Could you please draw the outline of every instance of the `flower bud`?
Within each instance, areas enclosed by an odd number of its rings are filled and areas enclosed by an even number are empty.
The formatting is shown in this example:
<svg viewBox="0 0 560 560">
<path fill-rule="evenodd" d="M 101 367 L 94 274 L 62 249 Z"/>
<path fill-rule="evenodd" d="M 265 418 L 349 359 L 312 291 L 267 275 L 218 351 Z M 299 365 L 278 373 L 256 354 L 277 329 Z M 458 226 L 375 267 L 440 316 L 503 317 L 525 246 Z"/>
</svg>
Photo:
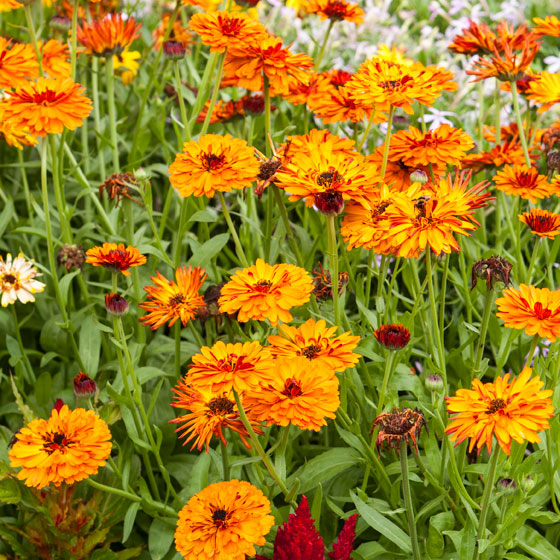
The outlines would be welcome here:
<svg viewBox="0 0 560 560">
<path fill-rule="evenodd" d="M 52 30 L 59 31 L 68 31 L 71 29 L 72 25 L 70 18 L 60 15 L 54 15 L 50 21 L 50 26 Z"/>
<path fill-rule="evenodd" d="M 428 176 L 426 172 L 424 170 L 420 169 L 416 169 L 410 173 L 410 180 L 413 182 L 417 182 L 423 185 L 427 183 L 428 181 Z"/>
<path fill-rule="evenodd" d="M 57 398 L 53 407 L 53 410 L 56 410 L 58 413 L 61 409 L 65 404 L 63 400 L 59 398 Z"/>
<path fill-rule="evenodd" d="M 410 332 L 403 324 L 385 324 L 387 325 L 382 325 L 374 331 L 374 335 L 378 342 L 390 350 L 399 350 L 404 348 L 410 341 Z"/>
<path fill-rule="evenodd" d="M 186 49 L 182 43 L 177 41 L 167 40 L 163 45 L 163 52 L 166 57 L 167 58 L 174 61 L 177 61 L 184 58 L 186 53 Z"/>
<path fill-rule="evenodd" d="M 510 478 L 501 478 L 497 484 L 497 488 L 501 493 L 506 495 L 510 495 L 516 492 L 517 486 L 514 480 Z"/>
<path fill-rule="evenodd" d="M 530 493 L 533 489 L 534 488 L 536 483 L 534 479 L 530 477 L 525 477 L 527 478 L 522 478 L 519 482 L 519 486 L 522 491 L 526 493 Z"/>
<path fill-rule="evenodd" d="M 435 374 L 430 374 L 432 375 L 427 376 L 425 380 L 425 385 L 428 390 L 432 392 L 438 393 L 442 391 L 444 387 L 443 380 L 439 375 Z"/>
<path fill-rule="evenodd" d="M 344 201 L 341 193 L 334 191 L 324 192 L 316 194 L 314 198 L 315 205 L 318 210 L 325 215 L 330 216 L 334 216 L 338 215 L 343 211 L 344 205 Z"/>
<path fill-rule="evenodd" d="M 94 380 L 91 379 L 85 372 L 80 372 L 74 377 L 73 382 L 74 392 L 77 398 L 91 398 L 96 394 L 97 390 L 97 386 Z"/>
<path fill-rule="evenodd" d="M 105 306 L 108 313 L 112 315 L 117 317 L 121 317 L 127 314 L 129 309 L 129 305 L 125 298 L 115 293 L 105 294 Z"/>
</svg>

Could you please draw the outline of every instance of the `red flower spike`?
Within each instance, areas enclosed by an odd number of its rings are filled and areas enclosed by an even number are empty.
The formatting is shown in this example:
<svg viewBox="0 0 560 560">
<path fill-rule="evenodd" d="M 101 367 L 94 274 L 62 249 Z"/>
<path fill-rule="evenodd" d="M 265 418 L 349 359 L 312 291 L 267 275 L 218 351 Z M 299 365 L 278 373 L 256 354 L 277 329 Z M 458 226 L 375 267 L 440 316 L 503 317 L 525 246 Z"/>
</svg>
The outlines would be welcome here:
<svg viewBox="0 0 560 560">
<path fill-rule="evenodd" d="M 333 545 L 333 552 L 328 554 L 331 560 L 350 560 L 350 555 L 353 549 L 353 542 L 355 538 L 355 530 L 358 514 L 355 514 L 347 519 L 342 530 L 338 536 L 337 540 Z"/>
</svg>

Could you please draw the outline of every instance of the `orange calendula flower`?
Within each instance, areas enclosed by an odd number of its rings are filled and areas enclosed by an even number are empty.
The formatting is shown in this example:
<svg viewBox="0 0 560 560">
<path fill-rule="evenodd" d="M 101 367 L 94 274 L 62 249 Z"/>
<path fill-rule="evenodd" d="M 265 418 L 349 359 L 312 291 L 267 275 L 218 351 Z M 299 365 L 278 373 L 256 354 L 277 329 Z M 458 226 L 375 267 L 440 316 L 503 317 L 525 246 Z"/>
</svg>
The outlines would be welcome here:
<svg viewBox="0 0 560 560">
<path fill-rule="evenodd" d="M 554 416 L 554 408 L 550 396 L 554 393 L 550 390 L 541 390 L 544 384 L 538 376 L 531 378 L 532 368 L 525 367 L 517 378 L 510 380 L 510 374 L 497 378 L 494 383 L 483 383 L 478 379 L 472 379 L 472 389 L 459 389 L 454 397 L 446 397 L 448 411 L 454 415 L 446 431 L 457 445 L 470 437 L 469 451 L 477 447 L 479 454 L 485 444 L 490 454 L 494 436 L 504 452 L 509 455 L 512 439 L 521 444 L 526 441 L 536 443 L 541 441 L 537 433 L 550 427 L 548 420 Z"/>
<path fill-rule="evenodd" d="M 542 104 L 542 106 L 538 108 L 538 112 L 541 113 L 545 112 L 555 104 L 560 102 L 560 74 L 556 73 L 543 72 L 533 76 L 533 80 L 531 81 L 527 90 L 527 98 Z"/>
<path fill-rule="evenodd" d="M 545 237 L 552 239 L 560 234 L 560 214 L 555 213 L 547 210 L 535 209 L 531 209 L 529 213 L 523 213 L 517 217 L 530 228 L 532 233 L 540 237 Z"/>
<path fill-rule="evenodd" d="M 313 288 L 313 282 L 308 272 L 301 268 L 291 264 L 283 264 L 271 265 L 258 258 L 256 264 L 238 271 L 230 279 L 221 289 L 221 296 L 218 301 L 220 312 L 225 313 L 233 313 L 238 312 L 237 321 L 246 322 L 250 319 L 261 320 L 269 319 L 274 327 L 279 321 L 289 322 L 293 319 L 289 311 L 293 307 L 300 306 L 308 302 Z"/>
<path fill-rule="evenodd" d="M 41 60 L 44 72 L 51 78 L 63 78 L 70 77 L 71 68 L 70 59 L 70 55 L 68 45 L 54 39 L 52 39 L 43 44 L 39 42 L 39 46 L 42 56 Z"/>
<path fill-rule="evenodd" d="M 109 14 L 101 19 L 95 20 L 90 24 L 85 20 L 77 30 L 77 39 L 82 45 L 86 47 L 86 52 L 101 57 L 105 57 L 120 53 L 129 47 L 135 39 L 139 37 L 139 31 L 141 24 L 137 24 L 133 17 L 123 18 L 122 14 Z"/>
<path fill-rule="evenodd" d="M 39 67 L 32 44 L 14 43 L 10 39 L 0 36 L 0 88 L 10 89 L 27 85 L 30 79 L 34 79 L 38 77 L 39 73 Z"/>
<path fill-rule="evenodd" d="M 471 137 L 460 129 L 455 128 L 446 124 L 442 124 L 435 129 L 423 133 L 415 127 L 410 127 L 408 131 L 399 131 L 391 137 L 390 153 L 389 158 L 393 161 L 401 161 L 408 167 L 416 168 L 430 164 L 445 169 L 447 165 L 459 166 L 466 152 L 474 147 L 474 143 Z"/>
<path fill-rule="evenodd" d="M 351 22 L 357 25 L 361 24 L 364 20 L 365 12 L 358 6 L 345 0 L 309 0 L 304 9 L 309 13 L 313 13 L 319 15 L 322 20 L 330 19 L 332 21 L 341 21 L 343 20 Z"/>
<path fill-rule="evenodd" d="M 182 24 L 179 17 L 173 23 L 172 29 L 168 37 L 167 41 L 180 43 L 185 49 L 193 42 L 192 35 Z M 159 50 L 163 42 L 167 30 L 169 26 L 170 14 L 165 14 L 156 28 L 152 33 L 152 37 L 155 41 L 154 45 L 154 49 Z"/>
<path fill-rule="evenodd" d="M 8 145 L 22 150 L 24 146 L 32 146 L 38 143 L 37 138 L 29 134 L 29 129 L 27 127 L 16 124 L 11 120 L 4 119 L 2 115 L 2 107 L 0 104 L 0 133 Z"/>
<path fill-rule="evenodd" d="M 262 347 L 258 341 L 232 344 L 219 341 L 211 347 L 202 346 L 201 353 L 192 357 L 192 364 L 188 371 L 188 381 L 191 386 L 197 389 L 207 386 L 214 394 L 228 392 L 233 388 L 239 393 L 257 387 L 261 382 L 270 379 L 273 360 L 268 349 Z"/>
<path fill-rule="evenodd" d="M 215 12 L 194 14 L 191 18 L 189 24 L 190 28 L 201 37 L 202 43 L 210 46 L 210 52 L 222 52 L 235 45 L 245 49 L 248 44 L 257 44 L 268 36 L 267 32 L 265 27 L 245 13 L 239 12 L 219 11 Z"/>
<path fill-rule="evenodd" d="M 182 425 L 174 431 L 180 433 L 179 437 L 186 437 L 183 446 L 194 439 L 191 451 L 196 447 L 200 451 L 205 445 L 207 453 L 213 436 L 219 437 L 223 444 L 227 445 L 223 430 L 229 429 L 239 434 L 242 441 L 247 448 L 251 448 L 246 438 L 248 434 L 241 421 L 232 390 L 217 392 L 208 387 L 193 387 L 187 374 L 183 379 L 179 380 L 176 387 L 172 389 L 176 394 L 171 406 L 189 411 L 190 412 L 168 422 Z M 243 407 L 255 431 L 259 434 L 263 433 L 253 418 L 250 407 Z"/>
<path fill-rule="evenodd" d="M 141 254 L 138 250 L 132 246 L 127 246 L 125 250 L 124 244 L 108 243 L 104 243 L 102 247 L 97 246 L 90 249 L 86 252 L 87 257 L 86 262 L 95 266 L 102 266 L 115 273 L 120 271 L 126 276 L 130 276 L 129 268 L 145 264 L 147 260 L 145 256 Z"/>
<path fill-rule="evenodd" d="M 16 0 L 0 0 L 0 12 L 6 12 L 23 7 L 23 4 L 21 3 Z"/>
<path fill-rule="evenodd" d="M 467 154 L 462 161 L 463 168 L 468 168 L 478 172 L 483 169 L 499 167 L 505 164 L 514 164 L 523 165 L 525 161 L 523 150 L 519 140 L 508 142 L 494 146 L 489 152 L 482 152 L 478 154 Z M 529 148 L 530 155 L 532 158 L 531 149 Z"/>
<path fill-rule="evenodd" d="M 197 197 L 204 196 L 210 198 L 214 196 L 215 191 L 230 192 L 234 189 L 242 189 L 251 185 L 259 172 L 259 163 L 254 154 L 254 149 L 248 146 L 245 140 L 234 138 L 228 134 L 224 136 L 208 134 L 195 141 L 185 142 L 182 152 L 178 154 L 169 169 L 170 182 L 180 196 L 184 197 L 193 195 Z"/>
<path fill-rule="evenodd" d="M 259 390 L 247 394 L 245 401 L 251 408 L 255 418 L 264 422 L 281 426 L 296 425 L 301 429 L 318 431 L 327 424 L 326 419 L 336 417 L 335 413 L 340 404 L 339 395 L 339 381 L 331 368 L 323 368 L 315 361 L 310 361 L 303 357 L 295 356 L 288 360 L 281 359 L 276 361 L 276 366 L 273 377 L 268 383 L 263 383 Z"/>
<path fill-rule="evenodd" d="M 469 28 L 462 28 L 462 33 L 457 35 L 448 47 L 452 51 L 456 53 L 469 55 L 480 54 L 490 54 L 493 50 L 497 36 L 489 27 L 486 23 L 479 24 L 469 19 Z"/>
<path fill-rule="evenodd" d="M 19 480 L 24 480 L 26 486 L 40 488 L 47 486 L 52 482 L 58 487 L 61 483 L 72 484 L 98 472 L 98 468 L 104 465 L 111 452 L 111 434 L 105 422 L 93 411 L 80 408 L 71 411 L 65 404 L 60 410 L 54 409 L 48 420 L 38 419 L 32 421 L 18 432 L 16 436 L 17 440 L 9 452 L 10 466 L 15 467 L 23 467 L 17 476 Z"/>
<path fill-rule="evenodd" d="M 560 291 L 552 291 L 546 288 L 538 288 L 521 284 L 518 290 L 514 288 L 504 289 L 503 296 L 495 301 L 499 311 L 496 315 L 502 319 L 506 327 L 513 328 L 520 330 L 524 329 L 526 333 L 531 336 L 536 334 L 553 342 L 560 336 Z"/>
<path fill-rule="evenodd" d="M 504 167 L 500 172 L 499 170 L 493 180 L 494 180 L 497 189 L 501 190 L 509 194 L 519 196 L 524 199 L 529 199 L 533 204 L 538 199 L 547 198 L 553 194 L 551 185 L 548 183 L 546 175 L 541 175 L 537 168 L 522 164 L 520 165 L 509 165 Z"/>
<path fill-rule="evenodd" d="M 30 82 L 26 85 L 19 88 L 0 104 L 0 111 L 5 119 L 11 120 L 15 126 L 20 126 L 34 136 L 44 137 L 48 134 L 61 133 L 64 129 L 73 130 L 82 125 L 83 121 L 90 113 L 92 109 L 92 101 L 83 92 L 83 88 L 69 78 L 52 79 L 48 78 L 40 78 L 35 82 Z"/>
<path fill-rule="evenodd" d="M 158 271 L 156 277 L 150 277 L 156 286 L 147 286 L 143 289 L 147 292 L 149 301 L 140 303 L 139 307 L 150 313 L 138 319 L 143 323 L 150 326 L 153 331 L 168 322 L 169 327 L 173 326 L 179 318 L 184 326 L 196 316 L 197 310 L 205 306 L 204 298 L 199 295 L 199 291 L 206 278 L 206 273 L 199 267 L 194 268 L 178 267 L 175 276 L 176 282 L 168 280 Z"/>
<path fill-rule="evenodd" d="M 560 20 L 555 16 L 548 16 L 544 18 L 533 17 L 533 22 L 537 25 L 533 29 L 533 33 L 538 37 L 547 36 L 560 37 Z"/>
<path fill-rule="evenodd" d="M 351 158 L 356 155 L 355 144 L 353 140 L 335 135 L 325 129 L 320 130 L 316 129 L 312 129 L 307 135 L 296 135 L 287 137 L 287 142 L 281 146 L 278 152 L 282 157 L 284 162 L 288 162 L 298 156 L 308 154 L 311 152 L 320 151 L 325 154 L 332 154 L 343 155 Z"/>
<path fill-rule="evenodd" d="M 280 325 L 278 329 L 282 336 L 274 335 L 269 336 L 268 341 L 271 346 L 270 350 L 274 358 L 281 360 L 290 359 L 296 356 L 301 356 L 323 368 L 339 372 L 345 371 L 348 367 L 352 367 L 359 361 L 360 355 L 353 352 L 360 340 L 360 336 L 352 336 L 350 331 L 336 337 L 337 326 L 328 328 L 324 320 L 316 321 L 311 317 L 298 328 L 287 325 Z"/>
<path fill-rule="evenodd" d="M 256 553 L 255 545 L 265 545 L 264 537 L 274 524 L 274 517 L 270 514 L 271 510 L 269 501 L 259 489 L 247 482 L 234 479 L 213 484 L 194 495 L 180 511 L 175 534 L 176 549 L 187 559 L 208 560 L 243 560 L 247 557 L 254 557 Z"/>
</svg>

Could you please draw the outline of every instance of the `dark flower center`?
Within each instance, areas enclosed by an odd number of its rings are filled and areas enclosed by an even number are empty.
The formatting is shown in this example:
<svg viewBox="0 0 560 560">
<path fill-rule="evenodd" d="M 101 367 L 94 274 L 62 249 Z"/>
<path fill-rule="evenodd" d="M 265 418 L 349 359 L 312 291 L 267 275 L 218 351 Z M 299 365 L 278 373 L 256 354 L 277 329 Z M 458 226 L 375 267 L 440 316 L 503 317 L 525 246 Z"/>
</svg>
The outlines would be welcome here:
<svg viewBox="0 0 560 560">
<path fill-rule="evenodd" d="M 301 353 L 307 358 L 311 360 L 312 359 L 316 358 L 318 354 L 322 349 L 319 345 L 312 344 L 304 348 Z"/>
<path fill-rule="evenodd" d="M 223 416 L 228 415 L 233 413 L 234 409 L 234 403 L 228 399 L 224 397 L 218 397 L 213 399 L 208 403 L 207 407 L 214 415 L 219 416 Z"/>
<path fill-rule="evenodd" d="M 238 35 L 242 27 L 242 22 L 239 18 L 219 17 L 219 23 L 221 27 L 221 31 L 223 35 L 228 36 L 234 36 Z"/>
<path fill-rule="evenodd" d="M 268 293 L 272 285 L 272 282 L 267 280 L 262 280 L 257 283 L 253 285 L 253 289 L 257 292 L 262 293 Z"/>
<path fill-rule="evenodd" d="M 56 432 L 47 432 L 43 437 L 44 444 L 43 445 L 43 449 L 47 454 L 51 454 L 57 450 L 64 454 L 67 447 L 73 443 L 71 440 L 67 439 L 66 435 Z"/>
<path fill-rule="evenodd" d="M 493 414 L 506 407 L 506 402 L 502 399 L 496 399 L 492 401 L 491 402 L 486 412 L 487 415 Z"/>
<path fill-rule="evenodd" d="M 227 513 L 224 509 L 219 509 L 213 512 L 212 516 L 213 520 L 216 527 L 221 528 L 225 526 L 226 524 Z"/>
<path fill-rule="evenodd" d="M 215 171 L 221 168 L 225 161 L 225 155 L 217 155 L 210 153 L 208 154 L 203 154 L 201 157 L 202 162 L 207 171 Z"/>
<path fill-rule="evenodd" d="M 174 295 L 169 299 L 169 305 L 174 307 L 179 305 L 185 303 L 185 298 L 184 294 L 180 293 L 178 293 Z"/>
<path fill-rule="evenodd" d="M 128 267 L 128 255 L 125 251 L 118 249 L 113 249 L 108 252 L 106 259 L 108 265 L 113 268 L 126 270 Z"/>
<path fill-rule="evenodd" d="M 548 318 L 551 316 L 552 312 L 551 310 L 547 308 L 543 308 L 543 306 L 541 302 L 537 302 L 534 306 L 534 311 L 536 316 L 539 320 L 543 320 Z"/>
<path fill-rule="evenodd" d="M 283 392 L 282 390 L 282 394 L 290 398 L 294 398 L 299 396 L 302 394 L 302 390 L 297 380 L 290 378 L 285 381 L 285 387 Z"/>
<path fill-rule="evenodd" d="M 343 19 L 347 12 L 345 4 L 338 0 L 329 3 L 327 7 L 325 8 L 324 12 L 330 19 L 339 20 Z"/>
<path fill-rule="evenodd" d="M 559 225 L 555 224 L 553 219 L 549 216 L 540 216 L 530 215 L 528 218 L 528 224 L 530 228 L 534 231 L 542 233 L 543 232 L 556 231 L 559 227 Z"/>
<path fill-rule="evenodd" d="M 47 106 L 56 102 L 64 98 L 66 94 L 61 92 L 57 92 L 49 89 L 44 90 L 46 91 L 40 92 L 35 92 L 33 95 L 25 94 L 22 95 L 22 100 L 26 102 L 32 102 L 43 106 Z"/>
<path fill-rule="evenodd" d="M 12 285 L 17 283 L 17 279 L 14 275 L 10 274 L 7 274 L 3 276 L 3 282 L 6 284 L 10 284 Z"/>
<path fill-rule="evenodd" d="M 329 171 L 321 173 L 317 178 L 317 185 L 321 187 L 333 187 L 333 185 L 338 184 L 344 181 L 343 176 L 337 171 L 331 168 Z"/>
</svg>

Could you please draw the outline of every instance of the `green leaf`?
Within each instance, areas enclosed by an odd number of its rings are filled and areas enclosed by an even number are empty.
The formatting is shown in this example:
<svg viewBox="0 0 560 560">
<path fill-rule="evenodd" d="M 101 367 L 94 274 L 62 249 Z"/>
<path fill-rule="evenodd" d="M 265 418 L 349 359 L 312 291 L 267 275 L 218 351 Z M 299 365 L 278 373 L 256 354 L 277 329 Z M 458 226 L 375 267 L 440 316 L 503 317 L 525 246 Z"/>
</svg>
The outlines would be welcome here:
<svg viewBox="0 0 560 560">
<path fill-rule="evenodd" d="M 4 208 L 0 216 L 0 236 L 3 235 L 12 217 L 14 210 L 14 205 L 10 197 L 9 199 L 6 200 Z"/>
<path fill-rule="evenodd" d="M 141 385 L 145 383 L 151 379 L 162 377 L 164 376 L 169 377 L 174 377 L 174 370 L 165 371 L 161 369 L 151 366 L 144 366 L 146 367 L 141 367 L 135 370 L 138 379 Z"/>
<path fill-rule="evenodd" d="M 440 557 L 443 555 L 445 547 L 445 540 L 442 531 L 447 530 L 452 530 L 454 526 L 454 515 L 450 512 L 442 512 L 430 518 L 428 533 L 427 550 L 429 555 L 435 557 Z"/>
<path fill-rule="evenodd" d="M 101 332 L 96 322 L 90 316 L 86 316 L 81 324 L 79 342 L 79 349 L 85 368 L 85 373 L 95 378 L 98 368 L 101 345 Z"/>
<path fill-rule="evenodd" d="M 59 283 L 60 290 L 62 297 L 63 301 L 68 301 L 68 293 L 70 286 L 72 280 L 76 275 L 81 273 L 80 269 L 74 271 L 63 276 Z"/>
<path fill-rule="evenodd" d="M 189 222 L 202 222 L 211 223 L 215 222 L 218 218 L 218 213 L 214 208 L 208 207 L 206 209 L 202 210 L 196 212 L 190 217 Z"/>
<path fill-rule="evenodd" d="M 533 557 L 539 560 L 560 560 L 560 551 L 549 542 L 546 539 L 542 534 L 526 525 L 524 525 L 518 530 L 516 537 L 516 543 L 518 547 L 522 549 Z"/>
<path fill-rule="evenodd" d="M 175 528 L 158 519 L 154 519 L 149 529 L 148 542 L 149 550 L 152 560 L 161 560 L 167 553 L 173 541 L 174 537 Z"/>
<path fill-rule="evenodd" d="M 140 504 L 139 502 L 133 502 L 129 507 L 126 513 L 124 518 L 123 531 L 122 543 L 124 544 L 129 537 L 133 527 Z"/>
<path fill-rule="evenodd" d="M 8 477 L 0 480 L 0 502 L 11 504 L 16 504 L 20 502 L 21 498 L 21 491 L 19 485 L 15 479 Z"/>
<path fill-rule="evenodd" d="M 206 267 L 210 262 L 223 248 L 228 242 L 230 235 L 229 233 L 222 233 L 213 237 L 206 242 L 199 248 L 194 251 L 192 256 L 188 261 L 187 265 Z"/>
</svg>

